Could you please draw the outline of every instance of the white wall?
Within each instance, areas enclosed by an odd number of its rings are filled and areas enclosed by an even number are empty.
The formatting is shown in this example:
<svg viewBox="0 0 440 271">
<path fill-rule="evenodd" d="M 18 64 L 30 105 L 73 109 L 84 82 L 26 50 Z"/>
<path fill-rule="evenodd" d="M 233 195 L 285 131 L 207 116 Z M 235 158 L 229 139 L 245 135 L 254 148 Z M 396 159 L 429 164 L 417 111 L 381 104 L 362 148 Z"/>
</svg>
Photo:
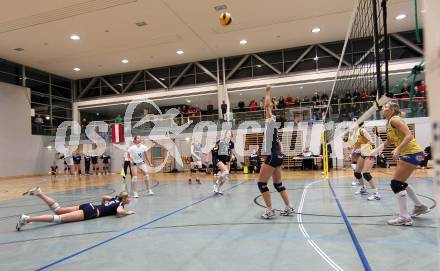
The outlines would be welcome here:
<svg viewBox="0 0 440 271">
<path fill-rule="evenodd" d="M 50 165 L 53 161 L 55 151 L 44 148 L 44 140 L 43 136 L 35 136 L 31 135 L 30 99 L 28 89 L 18 86 L 0 82 L 0 116 L 2 116 L 2 126 L 0 129 L 0 150 L 2 154 L 0 157 L 0 177 L 13 176 L 21 176 L 39 174 L 47 174 Z"/>
</svg>

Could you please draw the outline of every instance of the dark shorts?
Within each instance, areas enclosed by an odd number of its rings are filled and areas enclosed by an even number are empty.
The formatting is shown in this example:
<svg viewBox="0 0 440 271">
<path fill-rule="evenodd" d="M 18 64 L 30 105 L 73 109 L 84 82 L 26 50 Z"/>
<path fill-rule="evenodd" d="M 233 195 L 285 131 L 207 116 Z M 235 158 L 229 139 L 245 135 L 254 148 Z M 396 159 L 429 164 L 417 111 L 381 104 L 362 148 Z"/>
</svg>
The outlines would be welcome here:
<svg viewBox="0 0 440 271">
<path fill-rule="evenodd" d="M 425 159 L 424 152 L 417 152 L 419 153 L 409 154 L 399 156 L 400 160 L 401 160 L 414 165 L 416 166 L 420 165 L 421 162 Z"/>
<path fill-rule="evenodd" d="M 74 161 L 74 164 L 79 165 L 81 164 L 81 161 Z"/>
<path fill-rule="evenodd" d="M 86 203 L 79 206 L 79 209 L 83 211 L 84 215 L 84 220 L 87 220 L 92 219 L 97 217 L 97 208 L 95 207 L 90 203 Z"/>
<path fill-rule="evenodd" d="M 228 164 L 230 160 L 230 156 L 222 155 L 220 155 L 216 157 L 215 165 L 216 163 L 216 165 L 220 162 L 221 162 L 225 165 L 227 165 Z"/>
<path fill-rule="evenodd" d="M 273 154 L 271 155 L 266 157 L 264 163 L 274 168 L 279 167 L 283 164 L 283 160 L 284 156 L 283 154 Z"/>
<path fill-rule="evenodd" d="M 98 163 L 98 158 L 97 157 L 95 158 L 91 158 L 92 165 L 93 163 L 94 165 Z"/>
</svg>

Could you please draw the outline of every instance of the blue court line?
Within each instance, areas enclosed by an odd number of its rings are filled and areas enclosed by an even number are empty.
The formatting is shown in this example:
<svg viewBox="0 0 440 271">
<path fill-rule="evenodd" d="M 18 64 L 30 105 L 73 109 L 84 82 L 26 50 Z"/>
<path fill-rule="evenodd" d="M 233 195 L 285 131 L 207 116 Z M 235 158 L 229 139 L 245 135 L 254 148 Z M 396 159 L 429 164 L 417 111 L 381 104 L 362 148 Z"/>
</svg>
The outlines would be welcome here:
<svg viewBox="0 0 440 271">
<path fill-rule="evenodd" d="M 171 212 L 153 220 L 147 222 L 141 225 L 110 238 L 100 242 L 94 245 L 84 249 L 65 257 L 50 263 L 46 265 L 36 269 L 36 271 L 45 270 L 53 266 L 63 262 L 69 259 L 84 253 L 104 244 L 105 244 L 119 238 L 153 223 L 160 220 L 177 213 L 190 207 L 205 201 L 212 198 L 216 197 L 215 195 L 211 195 L 200 200 L 192 203 L 191 204 Z M 231 190 L 242 184 L 242 182 L 237 184 L 224 190 L 225 191 Z"/>
<path fill-rule="evenodd" d="M 346 215 L 338 198 L 334 190 L 330 180 L 329 179 L 328 183 L 332 193 L 345 224 L 353 242 L 363 266 L 365 271 L 371 271 L 372 269 L 367 259 L 359 242 L 351 225 Z"/>
</svg>

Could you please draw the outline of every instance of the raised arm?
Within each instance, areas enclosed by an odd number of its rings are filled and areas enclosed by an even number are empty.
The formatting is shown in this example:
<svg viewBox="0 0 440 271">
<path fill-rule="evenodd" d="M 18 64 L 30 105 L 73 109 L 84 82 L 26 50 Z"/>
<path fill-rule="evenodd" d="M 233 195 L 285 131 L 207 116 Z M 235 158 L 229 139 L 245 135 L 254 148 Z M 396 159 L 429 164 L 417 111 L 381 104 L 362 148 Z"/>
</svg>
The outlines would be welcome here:
<svg viewBox="0 0 440 271">
<path fill-rule="evenodd" d="M 266 115 L 266 118 L 272 118 L 272 106 L 270 94 L 271 89 L 270 85 L 267 85 L 265 91 L 264 107 Z"/>
</svg>

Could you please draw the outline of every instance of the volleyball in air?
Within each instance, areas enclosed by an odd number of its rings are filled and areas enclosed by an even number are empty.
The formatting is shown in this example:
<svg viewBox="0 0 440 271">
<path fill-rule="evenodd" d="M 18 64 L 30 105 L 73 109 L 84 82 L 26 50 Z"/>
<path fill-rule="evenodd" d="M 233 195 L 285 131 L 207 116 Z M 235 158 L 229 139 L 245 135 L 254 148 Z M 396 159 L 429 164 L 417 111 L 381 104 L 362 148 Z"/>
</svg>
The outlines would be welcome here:
<svg viewBox="0 0 440 271">
<path fill-rule="evenodd" d="M 232 22 L 232 17 L 230 13 L 226 12 L 222 12 L 219 17 L 220 24 L 223 26 L 227 26 L 231 24 Z"/>
</svg>

